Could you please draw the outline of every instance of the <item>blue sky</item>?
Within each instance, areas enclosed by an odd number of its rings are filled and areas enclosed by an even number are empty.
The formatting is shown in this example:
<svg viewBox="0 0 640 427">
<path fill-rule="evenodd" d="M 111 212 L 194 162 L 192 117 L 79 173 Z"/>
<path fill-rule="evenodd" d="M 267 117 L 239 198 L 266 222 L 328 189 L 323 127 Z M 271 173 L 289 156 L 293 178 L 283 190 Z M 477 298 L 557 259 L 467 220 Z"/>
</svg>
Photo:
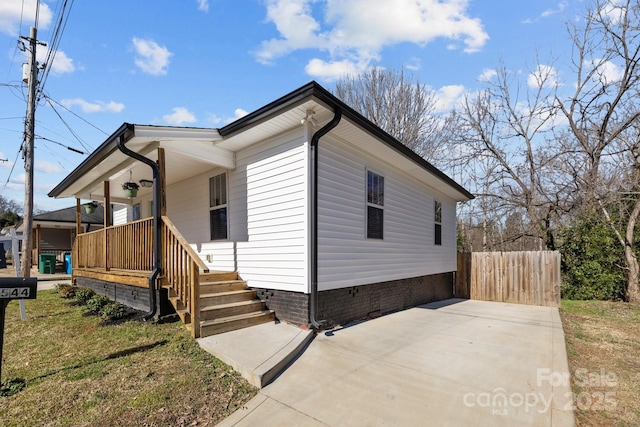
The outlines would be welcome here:
<svg viewBox="0 0 640 427">
<path fill-rule="evenodd" d="M 143 124 L 208 127 L 222 126 L 314 79 L 331 91 L 338 76 L 376 66 L 397 69 L 403 66 L 422 82 L 437 91 L 442 111 L 448 110 L 466 92 L 476 90 L 501 60 L 508 68 L 521 70 L 525 77 L 535 66 L 538 57 L 542 64 L 554 64 L 559 80 L 568 73 L 570 49 L 565 23 L 576 21 L 590 2 L 586 0 L 540 0 L 536 1 L 480 0 L 113 0 L 67 2 L 67 20 L 56 55 L 44 85 L 44 95 L 36 111 L 35 202 L 38 209 L 51 210 L 74 205 L 73 199 L 53 200 L 45 195 L 86 157 L 65 147 L 87 152 L 94 149 L 124 122 Z M 36 0 L 0 0 L 0 160 L 0 194 L 21 204 L 24 198 L 23 159 L 17 154 L 21 144 L 26 103 L 26 85 L 21 84 L 22 64 L 27 58 L 18 47 L 19 35 L 28 35 L 35 18 Z M 65 0 L 42 0 L 39 13 L 38 39 L 49 44 Z M 40 47 L 38 58 L 45 58 L 47 47 Z"/>
</svg>

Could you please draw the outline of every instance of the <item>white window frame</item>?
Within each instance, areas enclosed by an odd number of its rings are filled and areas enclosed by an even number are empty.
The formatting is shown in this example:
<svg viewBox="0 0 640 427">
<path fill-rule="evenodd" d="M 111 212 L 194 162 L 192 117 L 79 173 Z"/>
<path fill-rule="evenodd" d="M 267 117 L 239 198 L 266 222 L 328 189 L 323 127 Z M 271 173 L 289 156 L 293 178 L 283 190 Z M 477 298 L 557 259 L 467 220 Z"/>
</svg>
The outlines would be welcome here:
<svg viewBox="0 0 640 427">
<path fill-rule="evenodd" d="M 369 240 L 384 240 L 384 228 L 385 219 L 384 199 L 385 195 L 384 188 L 384 183 L 385 179 L 384 175 L 367 168 L 365 176 L 365 237 Z M 381 210 L 382 216 L 382 221 L 380 225 L 380 237 L 369 237 L 369 207 Z M 370 173 L 382 179 L 382 191 L 378 193 L 376 198 L 379 203 L 375 200 L 371 201 L 369 199 L 369 179 Z"/>
<path fill-rule="evenodd" d="M 438 201 L 439 200 L 434 200 L 434 245 L 442 246 L 442 202 Z"/>
<path fill-rule="evenodd" d="M 210 177 L 208 182 L 209 212 L 209 223 L 210 241 L 225 241 L 229 240 L 229 219 L 228 196 L 228 174 L 226 171 Z M 214 239 L 213 232 L 211 215 L 213 211 L 219 210 L 226 209 L 225 228 L 226 226 L 225 234 L 227 235 L 223 238 L 218 238 Z M 215 202 L 211 199 L 215 196 L 212 186 L 213 180 L 221 176 L 224 176 L 224 199 L 222 203 Z"/>
</svg>

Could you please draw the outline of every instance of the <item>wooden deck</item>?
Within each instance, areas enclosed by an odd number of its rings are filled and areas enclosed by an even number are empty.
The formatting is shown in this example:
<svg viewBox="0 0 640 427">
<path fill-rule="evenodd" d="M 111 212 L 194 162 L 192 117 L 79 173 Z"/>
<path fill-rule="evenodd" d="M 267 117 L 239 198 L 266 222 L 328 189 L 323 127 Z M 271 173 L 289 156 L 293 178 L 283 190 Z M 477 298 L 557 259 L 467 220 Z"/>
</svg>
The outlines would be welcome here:
<svg viewBox="0 0 640 427">
<path fill-rule="evenodd" d="M 274 312 L 267 310 L 254 291 L 247 289 L 247 283 L 238 279 L 237 272 L 211 272 L 168 218 L 164 215 L 161 222 L 162 254 L 161 268 L 156 286 L 166 288 L 169 301 L 194 337 L 219 333 L 273 320 Z M 118 226 L 112 226 L 77 236 L 72 253 L 72 278 L 89 278 L 119 284 L 147 288 L 153 271 L 154 236 L 152 217 Z M 234 286 L 234 291 L 227 290 L 228 286 Z"/>
</svg>

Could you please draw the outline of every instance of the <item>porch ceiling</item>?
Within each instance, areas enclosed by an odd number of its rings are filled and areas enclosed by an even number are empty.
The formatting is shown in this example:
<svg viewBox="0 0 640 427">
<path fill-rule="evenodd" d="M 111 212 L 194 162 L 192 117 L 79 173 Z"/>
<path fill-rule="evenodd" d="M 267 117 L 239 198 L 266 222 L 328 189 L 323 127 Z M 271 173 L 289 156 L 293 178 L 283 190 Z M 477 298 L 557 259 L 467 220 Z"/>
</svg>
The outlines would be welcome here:
<svg viewBox="0 0 640 427">
<path fill-rule="evenodd" d="M 168 186 L 216 166 L 234 167 L 234 154 L 224 149 L 215 147 L 215 142 L 221 138 L 215 129 L 190 129 L 182 128 L 179 133 L 173 128 L 130 125 L 134 130 L 125 143 L 128 148 L 154 161 L 158 159 L 157 149 L 161 147 L 165 150 L 166 180 Z M 125 198 L 121 189 L 121 184 L 128 181 L 152 180 L 152 172 L 151 168 L 123 154 L 117 147 L 117 138 L 124 135 L 126 131 L 115 133 L 92 154 L 91 163 L 83 162 L 84 169 L 71 180 L 61 183 L 49 195 L 57 198 L 72 197 L 91 200 L 102 200 L 104 196 L 104 181 L 110 181 L 110 196 L 112 203 L 131 204 L 130 200 Z M 141 187 L 138 194 L 141 197 L 151 193 L 152 189 Z M 76 173 L 77 169 L 70 177 Z"/>
</svg>

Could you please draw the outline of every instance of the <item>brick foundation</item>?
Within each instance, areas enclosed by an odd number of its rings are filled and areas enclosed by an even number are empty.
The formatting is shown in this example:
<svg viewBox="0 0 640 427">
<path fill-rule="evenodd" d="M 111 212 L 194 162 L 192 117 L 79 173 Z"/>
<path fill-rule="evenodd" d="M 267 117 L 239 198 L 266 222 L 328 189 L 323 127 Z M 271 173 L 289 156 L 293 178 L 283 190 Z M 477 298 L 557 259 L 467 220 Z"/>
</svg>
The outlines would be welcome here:
<svg viewBox="0 0 640 427">
<path fill-rule="evenodd" d="M 269 309 L 274 310 L 278 319 L 285 322 L 295 325 L 310 325 L 309 312 L 309 294 L 287 291 L 259 288 L 254 288 L 257 292 L 257 297 L 264 301 Z"/>
<path fill-rule="evenodd" d="M 452 298 L 454 272 L 398 280 L 318 292 L 318 310 L 317 319 L 325 321 L 325 326 L 329 327 L 408 308 L 431 302 Z M 278 319 L 296 325 L 309 325 L 309 294 L 260 288 L 256 288 L 258 297 L 264 301 L 269 309 L 274 310 Z"/>
<path fill-rule="evenodd" d="M 145 288 L 105 281 L 97 279 L 85 277 L 76 277 L 76 286 L 89 288 L 98 294 L 105 295 L 114 301 L 126 305 L 135 309 L 147 312 L 150 310 L 149 301 L 149 290 Z M 166 289 L 156 290 L 156 297 L 160 304 L 160 312 L 155 315 L 161 317 L 176 313 L 169 301 Z"/>
</svg>

